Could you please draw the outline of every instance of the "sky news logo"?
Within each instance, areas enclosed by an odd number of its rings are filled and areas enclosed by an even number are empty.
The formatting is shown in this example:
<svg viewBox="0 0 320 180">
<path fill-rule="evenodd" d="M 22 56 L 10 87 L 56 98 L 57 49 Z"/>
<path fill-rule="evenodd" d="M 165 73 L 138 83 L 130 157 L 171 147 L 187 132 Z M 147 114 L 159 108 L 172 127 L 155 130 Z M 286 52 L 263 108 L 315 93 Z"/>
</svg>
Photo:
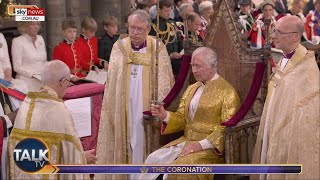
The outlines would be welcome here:
<svg viewBox="0 0 320 180">
<path fill-rule="evenodd" d="M 45 21 L 45 9 L 43 8 L 39 8 L 35 5 L 11 5 L 9 6 L 8 7 L 8 14 L 12 16 L 15 16 L 15 21 Z"/>
<path fill-rule="evenodd" d="M 44 142 L 39 139 L 35 138 L 26 138 L 19 142 L 16 146 L 14 150 L 13 155 L 14 161 L 18 168 L 25 172 L 30 173 L 34 173 L 39 171 L 45 167 L 45 166 L 50 164 L 49 160 L 50 158 L 50 152 L 47 146 Z"/>
</svg>

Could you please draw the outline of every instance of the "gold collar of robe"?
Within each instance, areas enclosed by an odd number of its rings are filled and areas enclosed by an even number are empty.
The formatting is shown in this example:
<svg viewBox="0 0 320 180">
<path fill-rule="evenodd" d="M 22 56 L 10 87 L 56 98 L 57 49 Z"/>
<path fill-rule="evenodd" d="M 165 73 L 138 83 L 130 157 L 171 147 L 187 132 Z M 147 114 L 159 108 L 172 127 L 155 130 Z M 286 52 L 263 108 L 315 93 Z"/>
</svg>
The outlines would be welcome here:
<svg viewBox="0 0 320 180">
<path fill-rule="evenodd" d="M 129 64 L 131 63 L 134 64 L 138 64 L 148 66 L 152 65 L 151 64 L 151 60 L 153 56 L 154 43 L 153 43 L 151 38 L 148 37 L 147 39 L 146 53 L 133 52 L 131 44 L 131 40 L 130 38 L 126 38 L 123 46 L 125 54 L 126 54 L 128 62 L 127 60 L 128 65 Z"/>
<path fill-rule="evenodd" d="M 270 80 L 268 88 L 268 95 L 267 100 L 269 100 L 271 93 L 271 92 L 273 89 L 273 87 L 275 87 L 279 84 L 281 79 L 295 66 L 300 63 L 308 59 L 304 58 L 302 58 L 306 56 L 308 52 L 307 49 L 300 44 L 299 45 L 296 50 L 296 51 L 292 57 L 288 62 L 283 70 L 282 71 L 280 67 L 282 59 L 276 66 L 276 68 L 273 74 L 269 77 Z"/>
</svg>

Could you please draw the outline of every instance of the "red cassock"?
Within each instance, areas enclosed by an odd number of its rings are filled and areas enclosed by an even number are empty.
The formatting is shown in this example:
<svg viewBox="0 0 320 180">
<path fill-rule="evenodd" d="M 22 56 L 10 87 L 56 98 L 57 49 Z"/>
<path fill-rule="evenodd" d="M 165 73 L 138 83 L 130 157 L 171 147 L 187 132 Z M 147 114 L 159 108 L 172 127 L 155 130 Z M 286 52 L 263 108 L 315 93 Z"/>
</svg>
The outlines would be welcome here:
<svg viewBox="0 0 320 180">
<path fill-rule="evenodd" d="M 70 72 L 78 77 L 85 77 L 86 75 L 82 73 L 81 61 L 82 57 L 80 44 L 77 41 L 74 43 L 69 42 L 65 40 L 62 42 L 54 48 L 53 57 L 53 59 L 61 60 L 62 61 L 70 68 Z"/>
<path fill-rule="evenodd" d="M 81 62 L 82 70 L 89 72 L 92 68 L 92 66 L 96 66 L 101 67 L 101 65 L 102 61 L 99 60 L 98 55 L 98 41 L 96 37 L 94 37 L 90 39 L 87 38 L 82 35 L 77 40 L 80 46 L 81 52 Z"/>
</svg>

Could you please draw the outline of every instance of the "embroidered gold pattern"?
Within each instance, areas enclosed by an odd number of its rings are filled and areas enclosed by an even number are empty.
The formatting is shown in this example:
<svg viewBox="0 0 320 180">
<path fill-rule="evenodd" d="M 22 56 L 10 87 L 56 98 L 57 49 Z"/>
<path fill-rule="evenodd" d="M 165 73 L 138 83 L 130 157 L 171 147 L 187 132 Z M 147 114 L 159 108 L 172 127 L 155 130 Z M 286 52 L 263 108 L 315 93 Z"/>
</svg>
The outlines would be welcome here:
<svg viewBox="0 0 320 180">
<path fill-rule="evenodd" d="M 31 100 L 29 109 L 27 113 L 26 125 L 26 129 L 29 130 L 30 130 L 31 122 L 32 114 L 34 110 L 35 106 L 35 98 L 32 98 Z"/>
</svg>

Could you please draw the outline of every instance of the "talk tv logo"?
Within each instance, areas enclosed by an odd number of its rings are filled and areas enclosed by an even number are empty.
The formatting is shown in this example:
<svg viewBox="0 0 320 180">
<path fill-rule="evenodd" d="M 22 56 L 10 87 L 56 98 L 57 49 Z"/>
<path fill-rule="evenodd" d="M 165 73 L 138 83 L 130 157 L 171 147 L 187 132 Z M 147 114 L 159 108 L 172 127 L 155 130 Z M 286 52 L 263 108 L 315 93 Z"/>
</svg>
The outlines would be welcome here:
<svg viewBox="0 0 320 180">
<path fill-rule="evenodd" d="M 49 160 L 50 154 L 50 152 L 46 144 L 42 141 L 38 139 L 34 138 L 26 138 L 19 142 L 16 146 L 14 150 L 14 160 L 19 169 L 20 169 L 25 172 L 30 173 L 34 173 L 39 171 L 46 166 L 50 164 Z"/>
</svg>

